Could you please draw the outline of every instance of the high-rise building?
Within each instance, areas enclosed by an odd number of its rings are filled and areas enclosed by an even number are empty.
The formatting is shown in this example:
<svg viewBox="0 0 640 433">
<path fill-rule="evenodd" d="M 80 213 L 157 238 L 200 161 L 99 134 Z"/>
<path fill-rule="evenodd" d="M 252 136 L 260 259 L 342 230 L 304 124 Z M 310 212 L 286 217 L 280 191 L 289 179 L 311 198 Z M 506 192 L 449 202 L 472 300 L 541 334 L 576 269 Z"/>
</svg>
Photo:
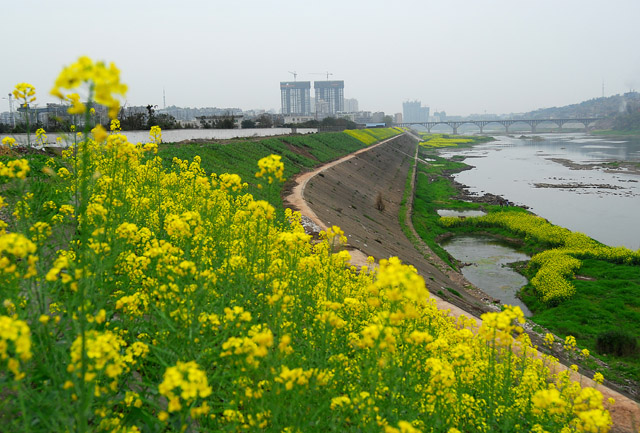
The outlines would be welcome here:
<svg viewBox="0 0 640 433">
<path fill-rule="evenodd" d="M 403 121 L 408 123 L 415 122 L 427 122 L 429 118 L 429 107 L 422 107 L 421 102 L 416 100 L 417 101 L 411 101 L 403 102 Z"/>
<path fill-rule="evenodd" d="M 285 115 L 289 115 L 294 114 L 307 116 L 311 114 L 310 99 L 310 89 L 311 85 L 309 81 L 303 81 L 299 82 L 296 81 L 292 82 L 280 82 L 282 114 Z"/>
<path fill-rule="evenodd" d="M 354 113 L 359 111 L 359 104 L 357 99 L 349 99 L 345 98 L 344 101 L 344 112 L 350 113 Z"/>
<path fill-rule="evenodd" d="M 338 112 L 344 112 L 344 81 L 314 81 L 316 108 L 317 115 L 334 115 Z"/>
</svg>

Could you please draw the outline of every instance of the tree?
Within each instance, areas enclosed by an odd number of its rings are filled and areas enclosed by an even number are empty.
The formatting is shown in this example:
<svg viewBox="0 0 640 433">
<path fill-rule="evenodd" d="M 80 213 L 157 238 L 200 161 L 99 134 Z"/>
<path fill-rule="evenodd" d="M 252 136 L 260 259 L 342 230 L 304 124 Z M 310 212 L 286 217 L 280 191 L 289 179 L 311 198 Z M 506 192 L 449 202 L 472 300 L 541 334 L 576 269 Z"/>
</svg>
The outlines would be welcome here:
<svg viewBox="0 0 640 433">
<path fill-rule="evenodd" d="M 632 103 L 629 103 L 626 108 L 626 112 L 616 115 L 614 119 L 613 126 L 613 130 L 640 130 L 640 104 L 637 105 Z"/>
<path fill-rule="evenodd" d="M 385 115 L 383 118 L 383 122 L 384 122 L 386 126 L 391 126 L 394 122 L 393 118 L 389 115 Z"/>
<path fill-rule="evenodd" d="M 226 114 L 214 120 L 214 124 L 213 128 L 218 129 L 234 129 L 235 127 L 235 116 L 228 114 Z"/>
<path fill-rule="evenodd" d="M 271 118 L 272 117 L 267 114 L 263 114 L 258 117 L 258 118 L 256 122 L 257 127 L 260 128 L 270 128 L 273 126 L 273 122 Z"/>
<path fill-rule="evenodd" d="M 252 120 L 248 119 L 246 119 L 241 122 L 241 126 L 243 129 L 247 129 L 256 128 L 256 122 Z"/>
<path fill-rule="evenodd" d="M 320 126 L 323 127 L 329 127 L 339 129 L 337 128 L 348 129 L 354 129 L 357 127 L 356 123 L 347 119 L 343 118 L 328 117 L 323 119 L 322 120 Z"/>
<path fill-rule="evenodd" d="M 147 114 L 140 112 L 134 113 L 127 115 L 124 109 L 121 109 L 119 116 L 120 126 L 123 131 L 130 130 L 142 130 L 147 129 Z"/>
</svg>

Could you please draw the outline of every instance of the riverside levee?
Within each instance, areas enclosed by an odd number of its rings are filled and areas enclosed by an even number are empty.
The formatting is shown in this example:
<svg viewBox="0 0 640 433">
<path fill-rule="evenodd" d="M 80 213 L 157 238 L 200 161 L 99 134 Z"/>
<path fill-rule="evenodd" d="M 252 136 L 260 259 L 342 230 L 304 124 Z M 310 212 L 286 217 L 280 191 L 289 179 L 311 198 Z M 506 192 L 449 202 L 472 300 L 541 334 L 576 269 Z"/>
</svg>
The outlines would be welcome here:
<svg viewBox="0 0 640 433">
<path fill-rule="evenodd" d="M 451 296 L 447 299 L 455 305 L 478 316 L 490 308 L 480 300 L 483 294 L 470 293 L 466 290 L 469 285 L 462 276 L 449 270 L 436 256 L 426 256 L 417 250 L 403 232 L 398 220 L 398 216 L 408 175 L 414 164 L 417 140 L 408 134 L 403 134 L 327 169 L 308 181 L 304 191 L 304 197 L 309 206 L 326 226 L 336 225 L 342 228 L 347 235 L 350 246 L 378 259 L 397 256 L 405 263 L 413 265 L 424 278 L 427 286 L 432 294 L 445 293 L 449 287 L 459 293 L 461 297 Z M 384 205 L 383 211 L 376 205 L 379 195 Z"/>
</svg>

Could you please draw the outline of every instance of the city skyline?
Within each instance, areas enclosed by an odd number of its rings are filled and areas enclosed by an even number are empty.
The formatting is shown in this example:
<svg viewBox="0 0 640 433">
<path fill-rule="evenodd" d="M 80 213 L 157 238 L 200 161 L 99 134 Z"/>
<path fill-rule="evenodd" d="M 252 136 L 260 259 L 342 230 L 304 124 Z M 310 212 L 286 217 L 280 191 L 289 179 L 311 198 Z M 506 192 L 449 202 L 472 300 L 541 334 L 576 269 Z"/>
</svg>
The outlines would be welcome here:
<svg viewBox="0 0 640 433">
<path fill-rule="evenodd" d="M 48 94 L 61 68 L 83 55 L 115 63 L 122 72 L 122 81 L 129 86 L 126 105 L 162 105 L 166 94 L 166 104 L 187 107 L 237 107 L 243 109 L 280 109 L 280 96 L 273 83 L 291 80 L 291 71 L 296 71 L 299 80 L 318 80 L 326 74 L 349 83 L 345 98 L 358 98 L 360 110 L 400 113 L 405 100 L 421 100 L 434 111 L 446 110 L 451 115 L 520 113 L 547 107 L 567 105 L 602 96 L 618 94 L 640 87 L 640 57 L 634 49 L 636 17 L 640 16 L 640 1 L 614 0 L 604 5 L 593 0 L 552 2 L 547 0 L 525 5 L 504 0 L 435 2 L 400 0 L 392 5 L 382 1 L 325 2 L 321 8 L 292 1 L 227 3 L 223 4 L 191 0 L 178 4 L 164 0 L 132 2 L 114 0 L 108 8 L 93 3 L 65 0 L 53 3 L 41 0 L 3 4 L 5 22 L 1 30 L 5 67 L 0 69 L 0 111 L 9 111 L 7 96 L 18 82 L 28 82 L 36 86 L 39 106 L 56 100 Z M 29 24 L 24 32 L 25 16 Z"/>
</svg>

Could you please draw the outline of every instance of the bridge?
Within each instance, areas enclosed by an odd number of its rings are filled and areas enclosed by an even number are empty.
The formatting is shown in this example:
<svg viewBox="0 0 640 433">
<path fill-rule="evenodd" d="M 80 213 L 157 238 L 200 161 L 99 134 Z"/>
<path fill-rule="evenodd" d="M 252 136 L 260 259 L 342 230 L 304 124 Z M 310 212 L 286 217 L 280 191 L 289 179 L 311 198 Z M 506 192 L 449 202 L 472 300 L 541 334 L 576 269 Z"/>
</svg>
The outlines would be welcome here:
<svg viewBox="0 0 640 433">
<path fill-rule="evenodd" d="M 506 133 L 509 133 L 509 127 L 517 123 L 521 123 L 528 124 L 531 128 L 531 133 L 537 133 L 536 129 L 538 125 L 545 122 L 554 124 L 562 130 L 563 125 L 569 123 L 578 123 L 583 124 L 586 131 L 590 124 L 600 118 L 570 118 L 568 119 L 515 119 L 493 120 L 471 120 L 449 121 L 419 122 L 407 122 L 395 124 L 397 126 L 403 126 L 422 125 L 430 132 L 433 127 L 443 124 L 452 127 L 454 135 L 458 133 L 458 128 L 465 124 L 472 124 L 478 126 L 482 134 L 485 126 L 494 123 L 505 126 Z"/>
</svg>

